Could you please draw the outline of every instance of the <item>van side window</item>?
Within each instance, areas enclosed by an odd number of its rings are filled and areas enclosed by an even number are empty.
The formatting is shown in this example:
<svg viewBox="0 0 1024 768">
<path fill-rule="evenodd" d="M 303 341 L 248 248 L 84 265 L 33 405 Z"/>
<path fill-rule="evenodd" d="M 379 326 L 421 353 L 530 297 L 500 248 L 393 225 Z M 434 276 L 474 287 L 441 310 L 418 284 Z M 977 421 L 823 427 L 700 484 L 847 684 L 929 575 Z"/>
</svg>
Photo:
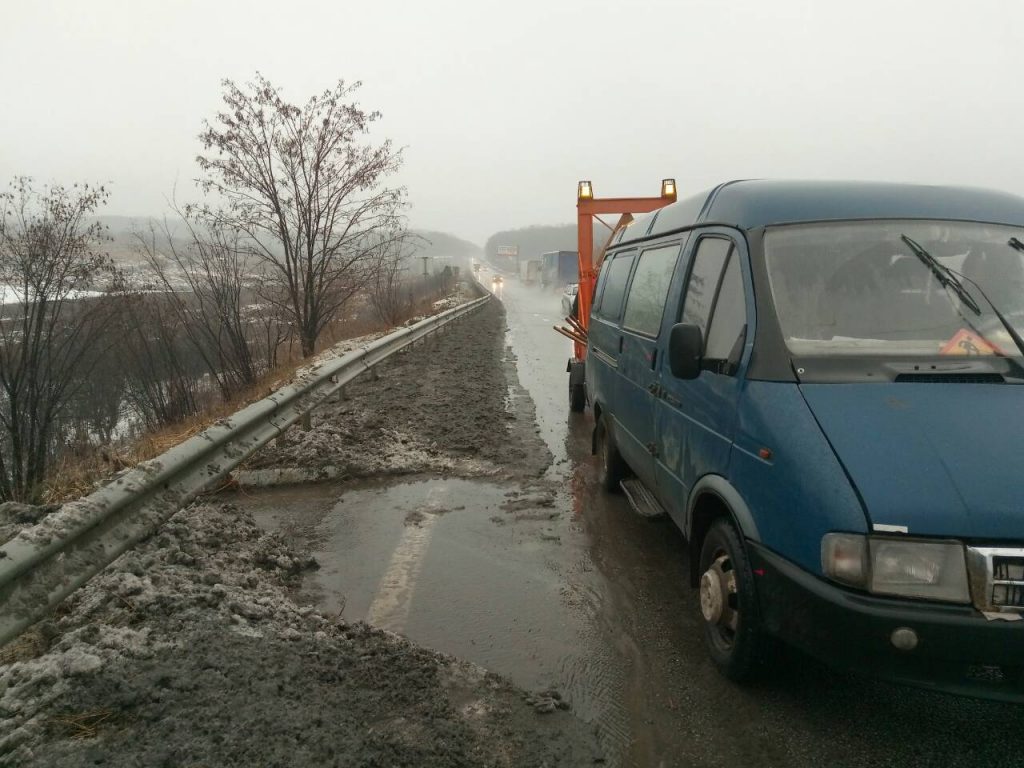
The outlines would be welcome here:
<svg viewBox="0 0 1024 768">
<path fill-rule="evenodd" d="M 651 337 L 656 337 L 660 329 L 667 295 L 679 252 L 679 244 L 674 244 L 642 251 L 630 286 L 623 317 L 623 327 L 634 332 Z"/>
<path fill-rule="evenodd" d="M 706 340 L 705 359 L 709 361 L 720 361 L 724 364 L 708 366 L 713 370 L 723 373 L 731 374 L 739 362 L 745 337 L 746 317 L 745 297 L 739 252 L 733 247 L 722 281 Z"/>
<path fill-rule="evenodd" d="M 593 301 L 591 307 L 591 314 L 597 313 L 602 304 L 603 296 L 607 282 L 612 256 L 608 258 L 600 269 L 595 287 Z"/>
<path fill-rule="evenodd" d="M 616 255 L 614 259 L 603 267 L 602 272 L 607 271 L 607 276 L 601 301 L 597 314 L 601 318 L 612 321 L 617 321 L 620 315 L 626 284 L 635 254 L 632 252 Z"/>
<path fill-rule="evenodd" d="M 699 241 L 687 287 L 682 314 L 682 322 L 696 325 L 700 328 L 705 339 L 708 339 L 708 322 L 712 313 L 722 274 L 731 246 L 731 241 L 715 237 L 705 237 Z"/>
</svg>

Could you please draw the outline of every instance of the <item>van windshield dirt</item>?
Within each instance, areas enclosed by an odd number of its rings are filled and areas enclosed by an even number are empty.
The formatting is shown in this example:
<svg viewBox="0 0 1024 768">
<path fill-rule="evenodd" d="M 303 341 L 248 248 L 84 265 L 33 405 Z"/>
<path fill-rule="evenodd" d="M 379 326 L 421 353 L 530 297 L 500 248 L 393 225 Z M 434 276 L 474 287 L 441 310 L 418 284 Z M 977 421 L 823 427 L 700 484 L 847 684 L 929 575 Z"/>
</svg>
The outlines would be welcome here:
<svg viewBox="0 0 1024 768">
<path fill-rule="evenodd" d="M 1010 238 L 1024 236 L 1024 230 L 1015 227 L 951 221 L 891 221 L 887 220 L 785 226 L 767 230 L 764 241 L 765 258 L 774 303 L 787 346 L 794 356 L 836 356 L 933 357 L 939 355 L 1021 357 L 1021 352 L 992 307 L 993 303 L 1019 334 L 1024 333 L 1024 253 L 1009 246 Z M 969 295 L 961 296 L 916 254 L 907 239 L 922 246 L 938 263 L 964 278 L 961 282 Z"/>
</svg>

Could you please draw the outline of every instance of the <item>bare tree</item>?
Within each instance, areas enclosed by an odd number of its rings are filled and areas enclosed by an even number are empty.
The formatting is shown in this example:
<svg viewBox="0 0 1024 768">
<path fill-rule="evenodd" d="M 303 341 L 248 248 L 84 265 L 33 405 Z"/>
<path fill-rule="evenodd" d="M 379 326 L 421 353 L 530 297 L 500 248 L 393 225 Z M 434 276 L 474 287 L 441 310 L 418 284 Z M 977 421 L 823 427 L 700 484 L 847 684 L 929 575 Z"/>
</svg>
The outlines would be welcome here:
<svg viewBox="0 0 1024 768">
<path fill-rule="evenodd" d="M 115 274 L 110 257 L 96 249 L 104 234 L 100 224 L 87 224 L 85 219 L 107 200 L 105 188 L 85 185 L 44 187 L 37 193 L 30 178 L 17 177 L 0 197 L 0 290 L 5 294 L 0 304 L 0 478 L 0 499 L 36 500 L 61 437 L 57 432 L 60 416 L 102 355 L 96 353 L 102 333 L 114 316 L 111 300 L 94 294 Z"/>
<path fill-rule="evenodd" d="M 223 81 L 224 110 L 212 122 L 206 121 L 200 136 L 206 154 L 196 157 L 204 176 L 199 182 L 207 193 L 214 193 L 225 202 L 221 209 L 204 208 L 205 216 L 245 232 L 255 252 L 277 276 L 283 290 L 270 292 L 265 300 L 278 303 L 289 316 L 305 357 L 313 353 L 318 336 L 351 298 L 369 284 L 382 253 L 380 233 L 395 231 L 395 221 L 403 202 L 404 189 L 381 186 L 385 178 L 399 168 L 401 155 L 388 140 L 376 146 L 362 142 L 380 113 L 363 111 L 351 98 L 359 85 L 341 82 L 299 106 L 284 101 L 279 90 L 260 74 L 243 88 L 228 80 Z"/>
</svg>

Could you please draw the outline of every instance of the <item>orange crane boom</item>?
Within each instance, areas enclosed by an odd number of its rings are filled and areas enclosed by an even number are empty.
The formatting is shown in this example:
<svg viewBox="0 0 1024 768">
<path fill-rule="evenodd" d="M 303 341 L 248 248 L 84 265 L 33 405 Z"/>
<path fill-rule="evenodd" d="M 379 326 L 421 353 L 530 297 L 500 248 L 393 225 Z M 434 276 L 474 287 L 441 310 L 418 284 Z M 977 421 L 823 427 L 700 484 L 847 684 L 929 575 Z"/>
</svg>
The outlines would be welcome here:
<svg viewBox="0 0 1024 768">
<path fill-rule="evenodd" d="M 652 212 L 676 201 L 677 196 L 675 179 L 663 179 L 659 197 L 608 198 L 594 198 L 591 181 L 579 181 L 577 192 L 578 266 L 579 278 L 575 317 L 567 318 L 571 326 L 556 326 L 555 330 L 573 340 L 575 356 L 569 361 L 571 409 L 577 411 L 583 408 L 582 372 L 586 354 L 586 340 L 595 288 L 600 267 L 600 260 L 595 261 L 593 223 L 595 217 L 611 231 L 605 245 L 598 254 L 600 258 L 617 231 L 631 222 L 634 214 Z M 600 218 L 601 214 L 620 214 L 620 219 L 612 228 Z"/>
<path fill-rule="evenodd" d="M 580 181 L 578 187 L 577 210 L 579 276 L 578 312 L 577 319 L 585 331 L 589 328 L 589 318 L 599 267 L 594 259 L 593 218 L 602 214 L 618 214 L 623 215 L 611 234 L 632 220 L 632 214 L 647 213 L 661 208 L 676 201 L 676 188 L 674 179 L 665 179 L 662 183 L 662 194 L 657 197 L 613 198 L 594 198 L 592 184 L 588 181 Z M 575 357 L 579 360 L 585 359 L 586 348 L 577 346 Z"/>
</svg>

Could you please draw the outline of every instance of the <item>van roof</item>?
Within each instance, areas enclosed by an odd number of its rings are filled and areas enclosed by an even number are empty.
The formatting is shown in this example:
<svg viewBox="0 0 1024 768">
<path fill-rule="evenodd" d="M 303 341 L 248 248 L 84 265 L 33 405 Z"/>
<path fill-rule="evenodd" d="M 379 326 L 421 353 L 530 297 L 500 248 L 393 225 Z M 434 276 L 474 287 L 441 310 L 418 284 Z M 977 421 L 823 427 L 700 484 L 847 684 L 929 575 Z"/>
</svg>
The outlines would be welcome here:
<svg viewBox="0 0 1024 768">
<path fill-rule="evenodd" d="M 703 223 L 719 223 L 747 230 L 773 225 L 799 222 L 865 219 L 928 219 L 977 221 L 1024 226 L 1024 198 L 1007 193 L 979 188 L 850 181 L 805 181 L 739 180 L 724 183 L 710 190 L 679 201 L 652 213 L 639 217 L 617 237 L 616 244 L 664 234 Z"/>
</svg>

